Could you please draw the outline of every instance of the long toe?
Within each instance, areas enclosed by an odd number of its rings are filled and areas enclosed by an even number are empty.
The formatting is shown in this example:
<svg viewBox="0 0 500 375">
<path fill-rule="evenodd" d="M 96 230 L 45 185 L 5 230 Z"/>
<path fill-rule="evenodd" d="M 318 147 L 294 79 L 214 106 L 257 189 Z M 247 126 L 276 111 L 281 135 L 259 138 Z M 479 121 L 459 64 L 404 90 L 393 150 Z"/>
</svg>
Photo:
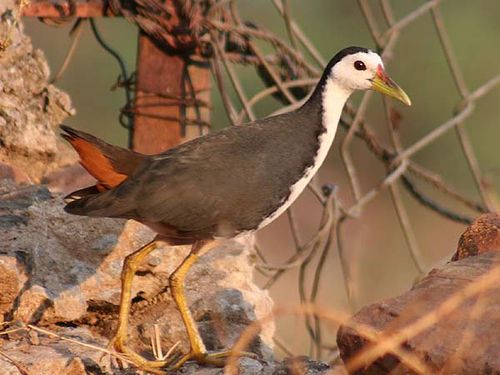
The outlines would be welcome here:
<svg viewBox="0 0 500 375">
<path fill-rule="evenodd" d="M 230 350 L 226 350 L 224 351 L 211 352 L 201 353 L 191 352 L 185 355 L 175 363 L 171 365 L 170 369 L 174 371 L 180 369 L 184 363 L 190 361 L 194 361 L 201 365 L 209 365 L 219 367 L 223 367 L 226 363 L 228 358 L 232 356 L 242 357 L 257 358 L 257 356 L 255 353 L 247 352 L 237 352 Z"/>
<path fill-rule="evenodd" d="M 165 375 L 168 373 L 160 369 L 166 367 L 170 365 L 175 358 L 164 360 L 156 360 L 152 361 L 145 358 L 124 344 L 120 337 L 115 337 L 108 343 L 108 349 L 114 349 L 117 353 L 116 358 L 122 368 L 122 362 L 126 362 L 136 367 L 149 373 L 161 375 Z"/>
<path fill-rule="evenodd" d="M 170 363 L 169 361 L 161 360 L 156 360 L 154 361 L 148 360 L 127 347 L 124 347 L 124 351 L 121 354 L 126 360 L 134 366 L 141 370 L 143 370 L 149 373 L 161 375 L 165 375 L 168 373 L 161 369 L 167 367 Z"/>
</svg>

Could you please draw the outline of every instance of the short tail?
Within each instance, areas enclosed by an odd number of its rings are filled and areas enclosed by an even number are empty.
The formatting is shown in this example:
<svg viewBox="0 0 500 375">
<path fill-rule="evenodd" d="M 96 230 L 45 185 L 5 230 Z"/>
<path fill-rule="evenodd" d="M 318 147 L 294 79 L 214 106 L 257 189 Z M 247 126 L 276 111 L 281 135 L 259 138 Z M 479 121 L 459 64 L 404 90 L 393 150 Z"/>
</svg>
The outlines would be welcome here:
<svg viewBox="0 0 500 375">
<path fill-rule="evenodd" d="M 118 185 L 131 175 L 147 156 L 123 148 L 111 145 L 87 133 L 77 130 L 65 125 L 61 125 L 62 132 L 61 134 L 73 147 L 78 153 L 80 157 L 80 163 L 90 174 L 98 180 L 97 187 L 98 191 L 108 190 Z"/>
<path fill-rule="evenodd" d="M 66 203 L 65 210 L 70 213 L 79 215 L 94 216 L 107 216 L 102 214 L 100 209 L 92 206 L 102 201 L 102 195 L 111 189 L 119 185 L 135 171 L 147 156 L 119 147 L 111 145 L 85 132 L 79 131 L 65 125 L 61 125 L 60 128 L 64 132 L 60 134 L 70 143 L 80 156 L 80 163 L 91 175 L 97 179 L 96 185 L 81 189 L 70 194 L 65 199 Z"/>
</svg>

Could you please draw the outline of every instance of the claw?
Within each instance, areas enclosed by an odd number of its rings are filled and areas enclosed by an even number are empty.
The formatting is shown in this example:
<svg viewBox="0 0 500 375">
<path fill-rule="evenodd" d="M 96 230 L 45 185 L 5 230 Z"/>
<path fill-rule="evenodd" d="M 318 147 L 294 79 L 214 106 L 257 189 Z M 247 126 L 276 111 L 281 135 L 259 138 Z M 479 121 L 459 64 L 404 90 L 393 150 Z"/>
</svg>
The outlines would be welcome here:
<svg viewBox="0 0 500 375">
<path fill-rule="evenodd" d="M 123 340 L 121 339 L 120 335 L 117 335 L 111 339 L 107 346 L 107 349 L 113 349 L 117 352 L 118 356 L 116 358 L 119 364 L 120 368 L 123 368 L 122 362 L 125 361 L 132 364 L 139 369 L 156 375 L 167 375 L 167 372 L 160 369 L 160 368 L 169 366 L 176 358 L 172 358 L 168 360 L 157 360 L 151 361 L 146 359 L 124 344 Z M 101 358 L 101 360 L 105 353 L 105 352 Z"/>
</svg>

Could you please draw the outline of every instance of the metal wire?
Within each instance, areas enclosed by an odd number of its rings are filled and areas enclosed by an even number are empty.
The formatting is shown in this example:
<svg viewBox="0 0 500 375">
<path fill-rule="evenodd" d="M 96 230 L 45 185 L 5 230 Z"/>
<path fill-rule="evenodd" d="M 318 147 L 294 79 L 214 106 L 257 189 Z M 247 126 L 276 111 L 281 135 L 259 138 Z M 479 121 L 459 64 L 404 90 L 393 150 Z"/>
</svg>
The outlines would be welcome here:
<svg viewBox="0 0 500 375">
<path fill-rule="evenodd" d="M 367 203 L 378 197 L 383 190 L 388 190 L 413 262 L 420 275 L 427 269 L 421 255 L 418 241 L 402 196 L 404 190 L 419 203 L 445 218 L 468 225 L 472 219 L 469 215 L 448 207 L 419 188 L 421 182 L 429 184 L 452 200 L 479 214 L 492 207 L 481 184 L 482 175 L 470 141 L 462 128 L 464 120 L 474 112 L 474 102 L 498 85 L 498 77 L 493 77 L 471 93 L 465 89 L 464 79 L 446 36 L 446 29 L 439 15 L 439 0 L 433 0 L 416 8 L 399 20 L 395 19 L 390 2 L 386 0 L 380 0 L 382 20 L 376 18 L 372 2 L 358 0 L 360 11 L 364 17 L 377 49 L 386 58 L 392 55 L 398 41 L 398 37 L 412 22 L 430 13 L 434 15 L 435 22 L 449 66 L 462 98 L 451 118 L 435 127 L 427 134 L 409 146 L 403 145 L 392 119 L 394 111 L 389 101 L 385 101 L 386 116 L 385 120 L 392 144 L 389 148 L 372 129 L 365 116 L 365 110 L 371 99 L 371 94 L 367 93 L 358 109 L 348 103 L 341 123 L 348 131 L 342 142 L 342 160 L 347 171 L 354 200 L 349 206 L 345 206 L 335 198 L 336 215 L 331 214 L 328 203 L 332 200 L 316 196 L 323 210 L 323 219 L 317 233 L 304 246 L 297 240 L 299 228 L 291 215 L 289 221 L 296 253 L 281 265 L 271 265 L 262 258 L 256 267 L 270 279 L 263 286 L 270 289 L 282 275 L 294 269 L 299 269 L 298 285 L 301 303 L 313 303 L 316 298 L 328 253 L 336 248 L 339 252 L 348 302 L 352 306 L 352 286 L 355 282 L 345 252 L 345 240 L 341 233 L 343 224 L 362 216 Z M 239 84 L 237 92 L 240 104 L 225 105 L 231 109 L 230 116 L 234 118 L 235 108 L 242 108 L 237 123 L 241 122 L 245 113 L 249 116 L 256 104 L 265 98 L 280 92 L 284 94 L 290 104 L 284 110 L 296 108 L 300 103 L 288 94 L 295 84 L 306 86 L 309 79 L 317 76 L 311 65 L 303 60 L 302 50 L 324 65 L 324 61 L 297 23 L 292 19 L 288 1 L 277 1 L 273 2 L 282 17 L 291 44 L 291 48 L 280 48 L 284 42 L 277 42 L 277 38 L 261 28 L 253 29 L 242 26 L 233 3 L 232 13 L 234 18 L 229 17 L 222 22 L 211 19 L 207 24 L 211 30 L 212 43 L 219 43 L 218 52 L 223 51 L 223 46 L 217 36 L 234 32 L 247 38 L 267 42 L 276 49 L 276 54 L 289 54 L 291 59 L 301 67 L 308 67 L 300 77 L 283 80 L 279 74 L 281 68 L 275 64 L 279 59 L 270 60 L 260 54 L 250 64 L 262 65 L 274 74 L 268 74 L 267 88 L 259 92 L 249 99 Z M 483 202 L 476 202 L 453 187 L 442 177 L 411 159 L 414 154 L 433 143 L 440 137 L 453 129 L 458 129 L 462 147 Z M 354 137 L 363 141 L 366 146 L 386 168 L 386 175 L 381 178 L 379 183 L 365 192 L 360 182 L 358 168 L 352 156 Z M 313 316 L 306 316 L 305 323 L 311 339 L 311 353 L 320 358 L 325 348 L 335 356 L 337 346 L 325 343 L 320 322 Z M 306 275 L 312 275 L 314 281 L 310 287 L 306 287 Z M 226 67 L 226 74 L 235 80 L 233 72 Z M 315 268 L 311 269 L 312 260 L 316 258 Z M 325 221 L 325 217 L 337 217 L 330 220 Z M 218 80 L 224 73 L 219 72 Z M 224 67 L 224 60 L 219 64 Z M 230 100 L 226 92 L 226 100 Z"/>
<path fill-rule="evenodd" d="M 129 76 L 127 68 L 124 60 L 119 53 L 112 48 L 103 38 L 100 33 L 97 27 L 96 22 L 92 17 L 90 20 L 91 29 L 96 40 L 102 48 L 110 54 L 117 62 L 119 66 L 120 70 L 120 77 L 123 82 L 129 82 Z M 129 115 L 125 115 L 125 117 L 120 115 L 119 119 L 122 126 L 128 130 L 128 147 L 132 147 L 133 135 L 134 124 L 133 123 L 133 116 Z M 128 109 L 129 109 L 133 99 L 133 95 L 129 85 L 123 85 L 125 94 L 126 105 L 125 106 L 125 110 L 120 113 L 127 113 Z"/>
</svg>

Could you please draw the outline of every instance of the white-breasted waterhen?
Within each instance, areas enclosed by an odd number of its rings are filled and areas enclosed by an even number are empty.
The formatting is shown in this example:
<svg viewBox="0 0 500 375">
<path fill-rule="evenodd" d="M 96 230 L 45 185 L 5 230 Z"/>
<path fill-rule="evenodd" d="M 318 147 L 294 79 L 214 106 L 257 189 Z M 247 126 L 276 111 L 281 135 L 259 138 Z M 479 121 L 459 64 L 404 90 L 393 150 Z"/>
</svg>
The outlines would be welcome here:
<svg viewBox="0 0 500 375">
<path fill-rule="evenodd" d="M 195 360 L 201 363 L 220 364 L 220 359 L 231 352 L 207 353 L 194 321 L 189 311 L 184 292 L 184 279 L 190 267 L 203 254 L 215 246 L 216 241 L 259 229 L 270 223 L 286 210 L 304 189 L 323 162 L 333 141 L 344 104 L 354 91 L 372 89 L 393 97 L 410 106 L 410 100 L 403 90 L 386 75 L 380 55 L 365 48 L 349 47 L 336 54 L 329 63 L 312 94 L 300 108 L 291 112 L 232 127 L 197 138 L 160 154 L 148 156 L 108 144 L 90 135 L 61 125 L 65 137 L 80 155 L 81 163 L 98 181 L 96 185 L 70 194 L 65 211 L 78 215 L 134 219 L 148 226 L 159 234 L 153 241 L 126 257 L 122 273 L 122 289 L 118 327 L 112 343 L 117 351 L 121 352 L 143 369 L 156 369 L 170 364 L 159 361 L 149 361 L 126 346 L 132 279 L 141 261 L 155 248 L 158 241 L 163 241 L 171 245 L 192 244 L 191 252 L 169 278 L 171 292 L 183 319 L 192 350 L 174 364 L 172 368 L 179 368 L 186 360 Z"/>
</svg>

